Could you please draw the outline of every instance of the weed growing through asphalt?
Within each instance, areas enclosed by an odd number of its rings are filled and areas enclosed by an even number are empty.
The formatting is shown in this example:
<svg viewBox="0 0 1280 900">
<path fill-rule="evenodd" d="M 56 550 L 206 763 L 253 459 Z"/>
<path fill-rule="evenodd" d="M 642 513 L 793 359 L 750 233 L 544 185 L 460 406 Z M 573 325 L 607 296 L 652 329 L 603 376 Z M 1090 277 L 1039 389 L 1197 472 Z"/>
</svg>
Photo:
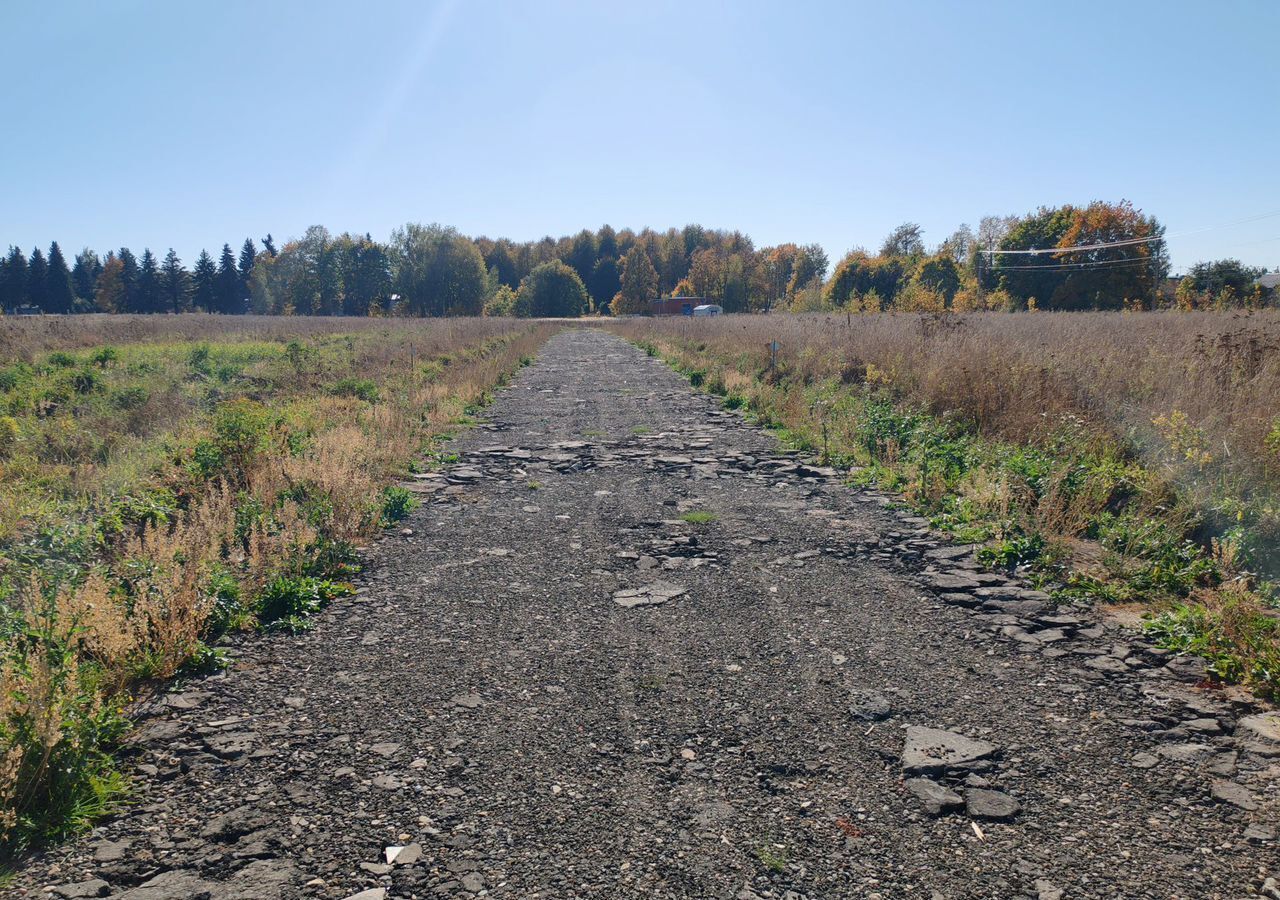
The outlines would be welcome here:
<svg viewBox="0 0 1280 900">
<path fill-rule="evenodd" d="M 664 677 L 656 674 L 644 674 L 637 678 L 635 683 L 637 690 L 658 691 L 663 689 L 665 685 L 665 681 Z"/>
<path fill-rule="evenodd" d="M 759 861 L 768 871 L 780 874 L 785 872 L 788 864 L 788 854 L 785 846 L 778 844 L 760 846 L 755 853 Z"/>
<path fill-rule="evenodd" d="M 385 526 L 389 526 L 407 518 L 417 506 L 417 501 L 408 489 L 398 486 L 387 486 L 382 493 L 381 523 Z"/>
<path fill-rule="evenodd" d="M 683 513 L 679 517 L 682 521 L 692 524 L 707 524 L 716 521 L 717 517 L 715 513 L 705 510 L 694 510 Z"/>
</svg>

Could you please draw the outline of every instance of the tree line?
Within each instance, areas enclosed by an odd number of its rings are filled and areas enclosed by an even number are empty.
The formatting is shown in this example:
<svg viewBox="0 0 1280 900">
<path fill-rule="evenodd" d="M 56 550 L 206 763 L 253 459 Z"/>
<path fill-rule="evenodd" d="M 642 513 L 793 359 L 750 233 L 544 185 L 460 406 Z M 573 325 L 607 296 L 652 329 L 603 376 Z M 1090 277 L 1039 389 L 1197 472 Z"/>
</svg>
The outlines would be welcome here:
<svg viewBox="0 0 1280 900">
<path fill-rule="evenodd" d="M 245 238 L 238 254 L 226 243 L 217 258 L 203 250 L 189 270 L 171 248 L 161 260 L 148 248 L 139 256 L 126 247 L 101 255 L 86 247 L 69 264 L 57 241 L 44 253 L 38 247 L 28 256 L 14 245 L 0 262 L 0 305 L 9 310 L 27 308 L 52 313 L 99 312 L 144 313 L 199 311 L 222 313 L 330 315 L 398 314 L 420 316 L 475 315 L 576 316 L 590 313 L 644 313 L 654 297 L 675 293 L 705 297 L 731 311 L 759 310 L 781 305 L 802 286 L 821 283 L 829 264 L 821 246 L 788 244 L 758 250 L 742 232 L 713 230 L 695 224 L 667 231 L 615 229 L 607 225 L 568 236 L 527 242 L 466 236 L 451 227 L 410 223 L 394 231 L 387 243 L 314 225 L 301 237 L 278 247 L 270 234 L 258 242 Z"/>
<path fill-rule="evenodd" d="M 1055 310 L 1260 307 L 1275 302 L 1277 293 L 1256 283 L 1265 270 L 1230 260 L 1198 263 L 1182 278 L 1172 280 L 1164 226 L 1126 201 L 1115 203 L 1096 201 L 1085 206 L 1044 207 L 1023 216 L 984 216 L 976 231 L 964 224 L 932 249 L 926 248 L 921 227 L 909 222 L 891 231 L 876 254 L 858 247 L 841 259 L 821 292 L 793 297 L 792 308 L 810 309 L 944 311 L 1050 309 Z"/>
<path fill-rule="evenodd" d="M 54 313 L 97 312 L 150 313 L 200 311 L 226 314 L 451 316 L 456 315 L 567 316 L 644 313 L 658 296 L 693 296 L 721 306 L 728 312 L 838 310 L 1112 309 L 1262 303 L 1269 299 L 1254 283 L 1259 273 L 1231 259 L 1199 265 L 1173 291 L 1163 225 L 1129 203 L 1043 208 L 1023 216 L 985 217 L 976 231 L 965 225 L 930 249 L 919 226 L 909 222 L 893 230 L 875 254 L 858 247 L 841 258 L 828 278 L 829 260 L 820 245 L 788 243 L 759 248 L 743 233 L 693 225 L 661 231 L 602 228 L 528 242 L 465 236 L 451 227 L 411 223 L 395 230 L 386 242 L 316 226 L 278 248 L 272 236 L 244 240 L 237 253 L 226 243 L 216 258 L 203 249 L 189 270 L 171 248 L 161 260 L 148 248 L 139 256 L 126 247 L 100 254 L 85 248 L 69 264 L 58 242 L 27 255 L 15 245 L 0 262 L 0 306 Z"/>
</svg>

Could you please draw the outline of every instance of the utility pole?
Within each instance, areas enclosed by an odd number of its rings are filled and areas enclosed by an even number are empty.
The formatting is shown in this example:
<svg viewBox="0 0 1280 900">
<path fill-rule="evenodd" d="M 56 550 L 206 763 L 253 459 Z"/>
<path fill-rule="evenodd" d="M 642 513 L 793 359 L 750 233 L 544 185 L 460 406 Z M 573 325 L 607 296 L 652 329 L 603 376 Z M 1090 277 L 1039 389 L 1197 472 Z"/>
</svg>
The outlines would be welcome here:
<svg viewBox="0 0 1280 900">
<path fill-rule="evenodd" d="M 984 309 L 985 305 L 983 301 L 982 268 L 983 250 L 980 248 L 976 250 L 976 283 L 977 303 L 979 310 Z"/>
</svg>

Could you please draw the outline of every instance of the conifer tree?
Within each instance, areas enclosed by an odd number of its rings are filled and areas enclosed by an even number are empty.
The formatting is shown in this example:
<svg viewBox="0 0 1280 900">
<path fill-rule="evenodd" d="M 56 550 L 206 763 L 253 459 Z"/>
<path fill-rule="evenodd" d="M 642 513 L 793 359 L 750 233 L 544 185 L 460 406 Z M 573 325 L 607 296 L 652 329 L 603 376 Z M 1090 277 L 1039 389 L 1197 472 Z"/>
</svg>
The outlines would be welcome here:
<svg viewBox="0 0 1280 900">
<path fill-rule="evenodd" d="M 156 258 L 149 248 L 145 248 L 141 261 L 139 269 L 137 292 L 138 298 L 138 312 L 153 313 L 161 311 L 163 307 L 160 294 L 159 271 Z"/>
<path fill-rule="evenodd" d="M 51 313 L 67 314 L 73 311 L 75 299 L 71 281 L 71 274 L 58 243 L 54 241 L 50 248 L 46 271 L 45 310 Z"/>
<path fill-rule="evenodd" d="M 193 272 L 193 300 L 195 307 L 206 312 L 214 312 L 217 296 L 216 286 L 217 274 L 217 267 L 212 258 L 206 250 L 202 250 L 195 264 Z"/>
<path fill-rule="evenodd" d="M 241 292 L 241 281 L 234 254 L 229 244 L 224 244 L 219 263 L 215 285 L 216 300 L 215 305 L 217 311 L 227 314 L 244 312 L 243 296 Z"/>
<path fill-rule="evenodd" d="M 0 268 L 0 305 L 5 309 L 12 309 L 26 302 L 26 292 L 28 273 L 27 259 L 19 247 L 11 246 L 8 254 Z"/>
<path fill-rule="evenodd" d="M 252 239 L 246 238 L 240 252 L 237 266 L 240 279 L 240 295 L 241 299 L 249 296 L 249 280 L 257 255 Z"/>
<path fill-rule="evenodd" d="M 136 256 L 127 248 L 122 247 L 119 251 L 117 257 L 121 263 L 120 277 L 122 289 L 119 311 L 133 313 L 139 312 L 137 289 L 138 285 L 138 264 Z"/>
<path fill-rule="evenodd" d="M 40 249 L 36 246 L 31 254 L 26 281 L 26 295 L 23 302 L 36 307 L 42 311 L 46 309 L 47 281 L 47 263 Z"/>
<path fill-rule="evenodd" d="M 170 248 L 161 267 L 159 282 L 162 309 L 176 313 L 183 312 L 188 308 L 190 283 L 190 278 L 173 248 Z"/>
</svg>

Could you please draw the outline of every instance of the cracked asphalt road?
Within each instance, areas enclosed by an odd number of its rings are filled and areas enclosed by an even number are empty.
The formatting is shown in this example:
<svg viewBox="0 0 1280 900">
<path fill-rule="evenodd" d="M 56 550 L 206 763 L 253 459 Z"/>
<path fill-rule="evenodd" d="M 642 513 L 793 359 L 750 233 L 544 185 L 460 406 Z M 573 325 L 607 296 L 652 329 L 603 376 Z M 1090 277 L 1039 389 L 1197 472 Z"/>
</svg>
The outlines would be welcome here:
<svg viewBox="0 0 1280 900">
<path fill-rule="evenodd" d="M 883 497 L 781 452 L 772 437 L 693 389 L 661 363 L 611 335 L 585 327 L 558 334 L 457 442 L 458 462 L 411 485 L 424 501 L 408 521 L 370 548 L 358 595 L 332 605 L 300 638 L 246 638 L 227 674 L 185 685 L 154 706 L 136 738 L 139 802 L 89 836 L 31 860 L 6 893 L 167 898 L 496 896 L 526 898 L 1244 897 L 1280 871 L 1274 830 L 1280 746 L 1244 700 L 1195 690 L 1196 666 L 1168 659 L 1087 615 L 1048 609 L 1034 593 L 981 570 Z M 902 760 L 909 725 L 968 736 L 967 754 L 917 766 L 943 739 L 924 732 L 908 773 Z M 387 847 L 409 847 L 389 865 Z"/>
</svg>

